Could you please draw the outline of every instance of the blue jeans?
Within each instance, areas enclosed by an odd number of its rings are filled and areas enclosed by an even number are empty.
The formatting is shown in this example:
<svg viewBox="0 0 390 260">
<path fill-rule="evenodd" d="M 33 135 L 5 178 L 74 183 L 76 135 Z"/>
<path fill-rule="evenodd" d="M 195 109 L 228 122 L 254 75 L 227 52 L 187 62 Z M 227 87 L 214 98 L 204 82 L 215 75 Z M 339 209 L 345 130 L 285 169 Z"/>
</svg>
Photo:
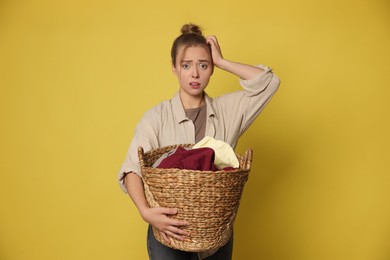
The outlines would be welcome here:
<svg viewBox="0 0 390 260">
<path fill-rule="evenodd" d="M 147 237 L 147 247 L 150 260 L 198 260 L 198 254 L 193 252 L 189 252 L 173 249 L 162 244 L 154 237 L 153 231 L 151 225 L 149 225 Z M 218 249 L 216 253 L 204 259 L 206 260 L 232 260 L 233 240 L 233 234 L 227 244 Z"/>
</svg>

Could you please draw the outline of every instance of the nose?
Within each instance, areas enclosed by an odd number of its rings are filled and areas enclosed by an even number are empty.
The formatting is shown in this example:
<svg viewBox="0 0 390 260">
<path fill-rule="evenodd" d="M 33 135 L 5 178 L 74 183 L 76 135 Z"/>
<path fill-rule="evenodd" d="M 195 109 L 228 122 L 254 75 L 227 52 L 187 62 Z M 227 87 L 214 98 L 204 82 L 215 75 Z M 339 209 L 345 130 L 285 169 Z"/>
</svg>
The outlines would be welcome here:
<svg viewBox="0 0 390 260">
<path fill-rule="evenodd" d="M 192 72 L 192 77 L 195 78 L 199 78 L 199 74 L 198 69 L 196 66 L 194 66 Z"/>
</svg>

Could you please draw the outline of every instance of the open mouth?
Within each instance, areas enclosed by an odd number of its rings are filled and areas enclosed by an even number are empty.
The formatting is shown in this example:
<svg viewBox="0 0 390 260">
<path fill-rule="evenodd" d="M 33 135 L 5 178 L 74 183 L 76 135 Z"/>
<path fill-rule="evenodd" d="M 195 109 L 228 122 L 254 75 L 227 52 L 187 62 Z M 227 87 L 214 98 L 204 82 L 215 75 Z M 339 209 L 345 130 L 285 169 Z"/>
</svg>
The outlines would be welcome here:
<svg viewBox="0 0 390 260">
<path fill-rule="evenodd" d="M 193 88 L 200 88 L 200 83 L 196 82 L 190 82 L 190 84 L 189 85 Z"/>
</svg>

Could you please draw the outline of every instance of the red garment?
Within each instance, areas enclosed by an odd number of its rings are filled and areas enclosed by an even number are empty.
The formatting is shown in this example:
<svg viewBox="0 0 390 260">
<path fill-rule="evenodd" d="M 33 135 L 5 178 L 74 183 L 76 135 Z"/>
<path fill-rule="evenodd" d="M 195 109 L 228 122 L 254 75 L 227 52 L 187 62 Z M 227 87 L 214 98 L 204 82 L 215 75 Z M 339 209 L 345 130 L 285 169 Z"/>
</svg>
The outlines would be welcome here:
<svg viewBox="0 0 390 260">
<path fill-rule="evenodd" d="M 175 152 L 171 155 L 161 161 L 157 168 L 173 168 L 193 170 L 208 171 L 216 171 L 218 170 L 214 164 L 215 153 L 213 149 L 207 147 L 188 150 L 184 149 L 185 148 L 179 146 Z"/>
</svg>

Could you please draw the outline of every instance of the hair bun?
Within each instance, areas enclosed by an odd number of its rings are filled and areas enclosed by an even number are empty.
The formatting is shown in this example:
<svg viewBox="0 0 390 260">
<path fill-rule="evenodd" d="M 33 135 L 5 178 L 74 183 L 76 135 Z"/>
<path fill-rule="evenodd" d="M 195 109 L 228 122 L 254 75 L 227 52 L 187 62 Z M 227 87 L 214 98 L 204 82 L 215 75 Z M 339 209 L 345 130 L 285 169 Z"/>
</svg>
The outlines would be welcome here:
<svg viewBox="0 0 390 260">
<path fill-rule="evenodd" d="M 199 35 L 203 35 L 201 30 L 199 26 L 191 23 L 187 24 L 186 24 L 182 26 L 181 31 L 182 34 L 187 34 L 194 33 Z"/>
</svg>

